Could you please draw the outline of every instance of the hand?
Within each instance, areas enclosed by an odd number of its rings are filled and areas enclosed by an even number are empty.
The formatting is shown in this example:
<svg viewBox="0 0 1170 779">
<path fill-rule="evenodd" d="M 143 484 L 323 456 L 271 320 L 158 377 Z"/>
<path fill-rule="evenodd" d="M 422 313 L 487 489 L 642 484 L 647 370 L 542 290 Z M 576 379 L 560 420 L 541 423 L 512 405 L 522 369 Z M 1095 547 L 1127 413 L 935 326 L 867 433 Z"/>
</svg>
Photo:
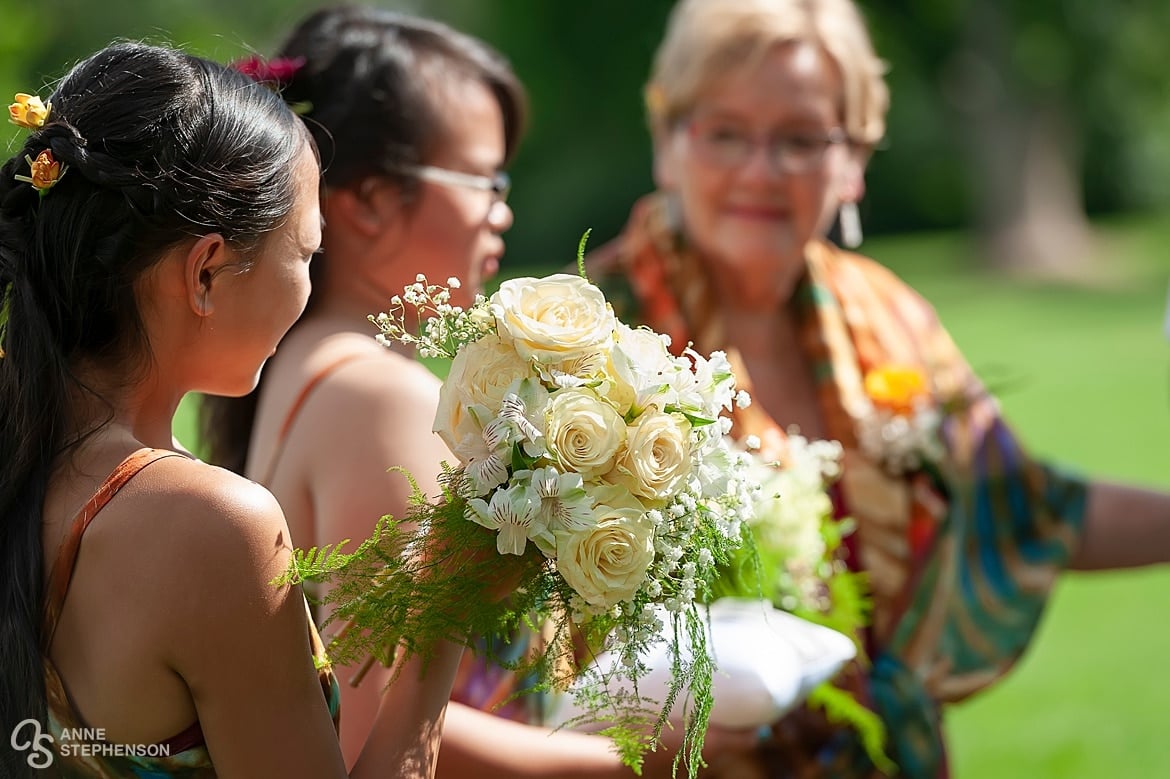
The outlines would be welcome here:
<svg viewBox="0 0 1170 779">
<path fill-rule="evenodd" d="M 758 775 L 753 772 L 754 766 L 751 758 L 760 742 L 758 730 L 729 729 L 710 725 L 706 731 L 702 753 L 703 759 L 707 766 L 699 775 L 705 777 L 731 777 L 753 779 Z M 664 727 L 661 737 L 661 742 L 657 750 L 646 753 L 642 776 L 648 779 L 672 777 L 674 760 L 682 745 L 684 731 L 680 724 L 675 723 L 673 727 Z M 686 774 L 680 765 L 680 776 Z"/>
<path fill-rule="evenodd" d="M 430 575 L 440 579 L 447 578 L 478 582 L 480 586 L 473 603 L 463 604 L 467 608 L 472 609 L 506 600 L 522 583 L 535 578 L 544 562 L 543 556 L 532 547 L 522 556 L 502 555 L 497 551 L 495 535 L 487 530 L 470 535 L 462 533 L 455 539 L 447 537 L 442 526 L 433 526 L 423 542 L 417 546 L 419 559 L 426 562 L 420 569 L 430 571 Z"/>
</svg>

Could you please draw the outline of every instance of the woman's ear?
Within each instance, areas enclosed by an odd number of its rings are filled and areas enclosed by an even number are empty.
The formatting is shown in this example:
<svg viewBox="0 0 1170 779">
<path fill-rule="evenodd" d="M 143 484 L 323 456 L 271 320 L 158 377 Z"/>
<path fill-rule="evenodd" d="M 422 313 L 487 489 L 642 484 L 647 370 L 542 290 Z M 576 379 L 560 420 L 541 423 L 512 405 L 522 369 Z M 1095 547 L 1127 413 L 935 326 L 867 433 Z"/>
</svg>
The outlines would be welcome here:
<svg viewBox="0 0 1170 779">
<path fill-rule="evenodd" d="M 842 202 L 859 203 L 865 195 L 865 184 L 864 175 L 866 164 L 868 160 L 868 154 L 859 150 L 851 151 L 845 164 L 839 180 L 838 199 Z"/>
<path fill-rule="evenodd" d="M 673 191 L 677 188 L 678 178 L 677 167 L 679 163 L 680 150 L 676 148 L 678 142 L 676 133 L 671 133 L 664 129 L 657 129 L 652 132 L 653 155 L 653 175 L 656 188 L 662 191 Z"/>
<path fill-rule="evenodd" d="M 385 179 L 367 178 L 354 186 L 330 190 L 323 199 L 327 222 L 331 225 L 341 225 L 345 231 L 367 239 L 374 239 L 390 225 L 398 221 L 395 217 L 402 207 L 402 192 L 400 187 Z"/>
<path fill-rule="evenodd" d="M 214 313 L 215 294 L 220 287 L 216 279 L 220 272 L 239 261 L 229 249 L 223 236 L 218 233 L 210 233 L 199 238 L 193 243 L 186 253 L 183 266 L 184 272 L 185 294 L 189 307 L 197 316 L 206 317 Z"/>
</svg>

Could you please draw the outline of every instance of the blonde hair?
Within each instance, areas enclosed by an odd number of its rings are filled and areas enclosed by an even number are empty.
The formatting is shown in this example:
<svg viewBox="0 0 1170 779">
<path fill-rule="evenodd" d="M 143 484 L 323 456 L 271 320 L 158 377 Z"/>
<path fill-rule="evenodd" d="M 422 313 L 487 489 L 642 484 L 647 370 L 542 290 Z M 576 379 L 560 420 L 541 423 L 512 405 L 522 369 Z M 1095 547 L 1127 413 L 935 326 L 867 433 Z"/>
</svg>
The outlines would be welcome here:
<svg viewBox="0 0 1170 779">
<path fill-rule="evenodd" d="M 873 147 L 884 135 L 889 96 L 884 79 L 885 65 L 876 55 L 859 9 L 851 0 L 680 0 L 671 13 L 664 38 L 658 49 L 644 96 L 651 128 L 656 134 L 667 130 L 691 109 L 703 91 L 714 81 L 740 67 L 757 61 L 776 45 L 805 41 L 820 47 L 837 66 L 843 82 L 843 116 L 846 132 L 854 141 Z"/>
</svg>

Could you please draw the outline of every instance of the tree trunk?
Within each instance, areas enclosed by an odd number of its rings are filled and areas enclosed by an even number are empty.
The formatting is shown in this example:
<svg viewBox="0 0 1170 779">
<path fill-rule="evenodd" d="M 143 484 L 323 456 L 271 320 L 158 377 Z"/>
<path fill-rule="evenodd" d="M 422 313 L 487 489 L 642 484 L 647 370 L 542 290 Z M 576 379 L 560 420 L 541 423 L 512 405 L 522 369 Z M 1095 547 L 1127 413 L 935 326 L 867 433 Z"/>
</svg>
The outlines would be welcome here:
<svg viewBox="0 0 1170 779">
<path fill-rule="evenodd" d="M 989 1 L 973 6 L 967 29 L 968 50 L 960 58 L 958 71 L 961 105 L 969 131 L 965 134 L 981 252 L 989 268 L 1021 276 L 1080 281 L 1092 279 L 1096 268 L 1091 230 L 1084 211 L 1078 133 L 1065 108 L 1059 89 L 1046 89 L 1041 96 L 1027 85 L 1027 75 L 1013 72 L 1010 51 L 1012 41 L 1000 7 Z"/>
</svg>

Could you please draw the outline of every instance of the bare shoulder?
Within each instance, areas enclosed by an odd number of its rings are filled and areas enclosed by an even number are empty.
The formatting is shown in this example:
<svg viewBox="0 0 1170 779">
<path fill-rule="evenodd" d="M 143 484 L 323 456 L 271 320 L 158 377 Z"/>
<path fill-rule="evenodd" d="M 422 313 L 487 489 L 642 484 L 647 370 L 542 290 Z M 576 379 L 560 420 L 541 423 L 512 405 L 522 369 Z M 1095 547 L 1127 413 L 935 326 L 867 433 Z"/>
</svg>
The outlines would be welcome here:
<svg viewBox="0 0 1170 779">
<path fill-rule="evenodd" d="M 266 489 L 228 471 L 192 460 L 167 458 L 152 465 L 135 493 L 134 512 L 153 515 L 159 530 L 148 533 L 153 540 L 164 534 L 169 538 L 168 549 L 152 562 L 156 572 L 150 580 L 120 581 L 139 610 L 147 599 L 147 634 L 163 664 L 181 679 L 193 702 L 204 737 L 221 776 L 342 776 L 344 771 L 326 703 L 313 665 L 306 607 L 300 587 L 277 585 L 272 580 L 286 569 L 291 552 L 286 521 L 276 501 Z"/>
<path fill-rule="evenodd" d="M 417 361 L 374 344 L 379 351 L 353 359 L 340 366 L 320 388 L 321 404 L 330 416 L 338 414 L 351 418 L 358 413 L 397 416 L 401 414 L 433 414 L 441 383 L 426 367 Z"/>
<path fill-rule="evenodd" d="M 164 560 L 177 581 L 196 575 L 203 569 L 215 575 L 207 577 L 216 581 L 233 580 L 237 586 L 247 580 L 269 582 L 272 572 L 285 564 L 289 547 L 289 536 L 284 516 L 277 501 L 267 489 L 227 470 L 184 458 L 163 458 L 140 475 L 133 515 L 135 537 L 150 549 L 156 559 Z"/>
</svg>

